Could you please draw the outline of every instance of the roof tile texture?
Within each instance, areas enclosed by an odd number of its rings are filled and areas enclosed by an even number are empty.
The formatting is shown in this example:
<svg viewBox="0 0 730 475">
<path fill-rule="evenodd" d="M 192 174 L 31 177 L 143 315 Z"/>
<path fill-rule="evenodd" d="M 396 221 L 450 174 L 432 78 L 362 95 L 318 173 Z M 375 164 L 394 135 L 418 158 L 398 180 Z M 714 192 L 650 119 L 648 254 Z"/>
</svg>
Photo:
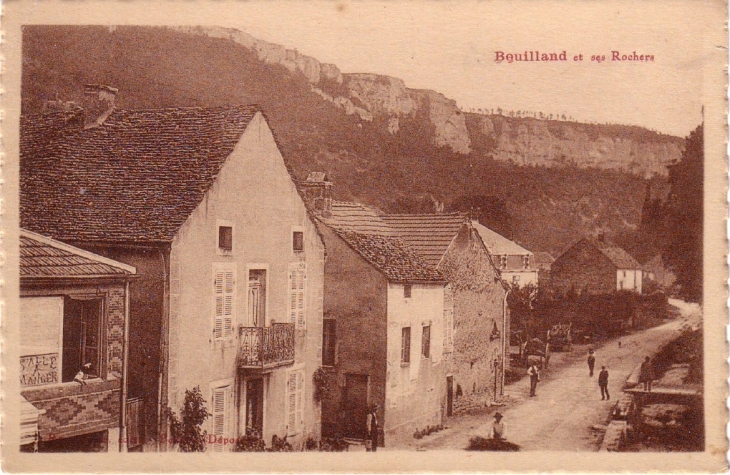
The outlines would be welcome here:
<svg viewBox="0 0 730 475">
<path fill-rule="evenodd" d="M 100 127 L 84 130 L 81 112 L 26 115 L 21 117 L 20 136 L 20 207 L 22 227 L 60 240 L 126 242 L 169 242 L 183 223 L 202 200 L 253 117 L 260 110 L 256 105 L 206 108 L 179 108 L 133 111 L 115 110 Z"/>
</svg>

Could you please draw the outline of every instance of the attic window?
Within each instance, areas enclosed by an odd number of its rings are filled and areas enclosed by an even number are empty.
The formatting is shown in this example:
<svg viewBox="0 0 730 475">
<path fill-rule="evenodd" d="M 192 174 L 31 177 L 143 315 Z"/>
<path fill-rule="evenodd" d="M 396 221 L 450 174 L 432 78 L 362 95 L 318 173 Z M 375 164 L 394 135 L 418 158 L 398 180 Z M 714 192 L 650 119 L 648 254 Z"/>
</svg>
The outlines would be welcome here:
<svg viewBox="0 0 730 475">
<path fill-rule="evenodd" d="M 231 252 L 233 247 L 233 230 L 232 226 L 218 226 L 218 246 L 220 250 L 227 252 Z"/>
<path fill-rule="evenodd" d="M 404 294 L 404 298 L 411 298 L 412 292 L 412 285 L 408 284 L 407 284 L 403 286 Z"/>
<path fill-rule="evenodd" d="M 298 252 L 304 252 L 304 233 L 301 231 L 293 231 L 292 235 L 293 251 Z"/>
<path fill-rule="evenodd" d="M 525 255 L 524 257 L 523 255 L 523 265 L 524 269 L 528 269 L 530 260 L 529 255 Z"/>
<path fill-rule="evenodd" d="M 503 270 L 504 269 L 507 267 L 507 257 L 506 255 L 502 255 L 501 257 L 500 255 L 500 266 Z"/>
</svg>

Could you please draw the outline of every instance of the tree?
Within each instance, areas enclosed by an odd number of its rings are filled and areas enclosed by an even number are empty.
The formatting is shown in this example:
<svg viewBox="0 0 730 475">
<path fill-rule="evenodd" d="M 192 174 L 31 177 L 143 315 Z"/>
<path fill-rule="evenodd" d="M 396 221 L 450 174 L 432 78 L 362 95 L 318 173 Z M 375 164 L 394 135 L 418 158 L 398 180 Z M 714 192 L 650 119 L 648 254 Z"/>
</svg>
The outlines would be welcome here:
<svg viewBox="0 0 730 475">
<path fill-rule="evenodd" d="M 181 419 L 168 407 L 168 416 L 170 420 L 170 431 L 173 444 L 177 444 L 181 452 L 204 452 L 206 449 L 206 441 L 207 431 L 201 431 L 201 426 L 206 419 L 211 416 L 205 406 L 205 401 L 198 385 L 192 390 L 186 390 L 184 402 L 180 411 L 181 415 Z"/>
<path fill-rule="evenodd" d="M 703 126 L 701 125 L 685 139 L 685 148 L 679 161 L 669 166 L 669 179 L 670 191 L 666 206 L 667 225 L 666 230 L 666 242 L 662 255 L 665 265 L 676 274 L 680 296 L 690 301 L 700 302 L 702 298 L 703 214 L 704 147 L 703 136 Z"/>
<path fill-rule="evenodd" d="M 472 218 L 493 231 L 509 239 L 513 237 L 513 229 L 512 220 L 505 200 L 496 196 L 472 195 L 464 195 L 453 201 L 449 207 L 449 211 L 458 211 L 471 213 Z"/>
</svg>

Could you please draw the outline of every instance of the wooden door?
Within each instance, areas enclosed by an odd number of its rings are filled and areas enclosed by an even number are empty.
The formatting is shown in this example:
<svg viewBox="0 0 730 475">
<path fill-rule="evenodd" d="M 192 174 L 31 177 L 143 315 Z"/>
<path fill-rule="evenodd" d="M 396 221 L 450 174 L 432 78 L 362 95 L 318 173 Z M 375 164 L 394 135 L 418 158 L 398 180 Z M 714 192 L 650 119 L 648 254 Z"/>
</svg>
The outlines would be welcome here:
<svg viewBox="0 0 730 475">
<path fill-rule="evenodd" d="M 369 405 L 369 376 L 357 374 L 346 374 L 346 381 L 343 404 L 345 413 L 344 426 L 343 430 L 345 437 L 359 439 L 364 439 L 366 434 L 366 422 Z"/>
</svg>

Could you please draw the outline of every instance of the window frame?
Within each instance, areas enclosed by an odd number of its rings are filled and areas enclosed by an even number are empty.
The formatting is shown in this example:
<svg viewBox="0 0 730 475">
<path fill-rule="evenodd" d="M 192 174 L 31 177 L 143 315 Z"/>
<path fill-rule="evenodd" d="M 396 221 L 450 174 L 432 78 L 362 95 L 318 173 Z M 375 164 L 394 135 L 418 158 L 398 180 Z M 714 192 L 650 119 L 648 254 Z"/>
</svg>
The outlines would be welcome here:
<svg viewBox="0 0 730 475">
<path fill-rule="evenodd" d="M 307 278 L 308 270 L 306 262 L 298 261 L 289 263 L 287 274 L 287 299 L 288 303 L 287 316 L 287 323 L 294 323 L 296 329 L 300 329 L 305 330 L 307 326 Z M 298 272 L 303 270 L 303 275 L 301 283 L 301 288 L 296 288 L 295 280 L 292 277 L 293 272 Z M 300 299 L 301 301 L 301 309 L 297 309 Z M 296 282 L 298 282 L 299 276 L 296 276 Z M 301 299 L 298 297 L 301 291 Z"/>
<path fill-rule="evenodd" d="M 213 342 L 230 341 L 236 338 L 237 314 L 237 283 L 238 278 L 237 271 L 237 267 L 235 262 L 215 262 L 212 266 L 212 278 L 213 284 L 211 304 L 212 304 L 212 330 L 211 341 Z M 223 293 L 222 308 L 221 335 L 216 337 L 216 322 L 218 318 L 217 311 L 218 304 L 217 303 L 218 294 L 217 289 L 217 277 L 220 272 L 224 274 L 222 285 Z M 230 334 L 225 336 L 225 298 L 227 294 L 231 296 Z M 231 292 L 225 292 L 226 284 L 225 273 L 230 273 L 232 278 Z"/>
<path fill-rule="evenodd" d="M 106 379 L 108 374 L 107 371 L 108 330 L 107 317 L 107 301 L 108 295 L 106 292 L 101 295 L 89 294 L 73 294 L 65 295 L 63 301 L 63 309 L 61 327 L 61 336 L 59 352 L 59 373 L 60 377 L 58 382 L 62 384 L 73 383 L 75 375 L 83 368 L 78 368 L 70 373 L 74 375 L 70 379 L 64 378 L 65 366 L 71 363 L 64 358 L 65 347 L 64 340 L 67 301 L 90 302 L 97 301 L 99 305 L 98 327 L 97 332 L 97 355 L 92 365 L 94 373 L 84 373 L 84 379 Z M 83 315 L 80 315 L 81 318 L 80 327 L 81 334 L 79 335 L 82 339 L 79 343 L 78 350 L 80 355 L 85 353 L 85 340 L 83 320 Z M 82 360 L 82 367 L 84 363 Z"/>
<path fill-rule="evenodd" d="M 405 327 L 401 327 L 401 366 L 406 366 L 410 365 L 411 357 L 411 346 L 412 332 L 410 326 Z"/>
<path fill-rule="evenodd" d="M 412 284 L 404 284 L 403 287 L 403 295 L 405 299 L 411 299 L 412 297 L 412 292 L 413 288 Z"/>
<path fill-rule="evenodd" d="M 210 434 L 216 437 L 221 436 L 225 439 L 230 438 L 230 434 L 233 424 L 232 418 L 234 412 L 232 407 L 233 395 L 233 387 L 234 381 L 231 379 L 227 379 L 210 382 L 211 426 Z M 223 391 L 224 397 L 222 414 L 223 420 L 223 434 L 216 434 L 216 416 L 221 411 L 216 411 L 216 391 Z M 217 452 L 222 452 L 230 450 L 230 444 L 224 444 L 212 443 L 212 451 Z"/>
<path fill-rule="evenodd" d="M 322 354 L 322 366 L 326 366 L 331 367 L 336 365 L 337 357 L 337 320 L 333 318 L 323 318 L 323 331 Z"/>
<path fill-rule="evenodd" d="M 429 359 L 431 356 L 431 323 L 429 322 L 426 324 L 422 325 L 421 354 L 422 358 Z"/>
<path fill-rule="evenodd" d="M 296 435 L 304 431 L 304 419 L 305 415 L 304 407 L 306 403 L 306 383 L 304 375 L 304 369 L 298 368 L 287 371 L 285 398 L 286 419 L 287 431 L 287 435 Z M 294 376 L 296 386 L 292 395 L 292 376 Z M 293 415 L 294 419 L 294 427 L 289 426 Z M 294 408 L 292 413 L 292 402 L 290 398 L 294 396 Z"/>
<path fill-rule="evenodd" d="M 263 305 L 264 309 L 263 322 L 263 326 L 269 326 L 271 321 L 270 315 L 271 315 L 269 304 L 270 286 L 270 274 L 269 264 L 265 263 L 248 263 L 246 266 L 245 281 L 245 315 L 242 319 L 243 326 L 254 326 L 252 321 L 250 320 L 251 316 L 249 312 L 250 307 L 249 295 L 250 297 L 249 287 L 251 271 L 262 271 L 265 273 L 264 292 L 264 300 Z"/>
<path fill-rule="evenodd" d="M 290 239 L 291 249 L 291 253 L 294 255 L 299 255 L 304 254 L 306 250 L 305 235 L 303 226 L 292 226 L 291 231 Z M 301 249 L 296 249 L 296 241 L 295 237 L 297 233 L 301 233 Z"/>
<path fill-rule="evenodd" d="M 216 255 L 225 255 L 229 256 L 234 254 L 235 242 L 236 234 L 236 230 L 233 222 L 228 220 L 216 219 Z M 221 228 L 231 228 L 231 249 L 226 249 L 221 247 Z"/>
</svg>

